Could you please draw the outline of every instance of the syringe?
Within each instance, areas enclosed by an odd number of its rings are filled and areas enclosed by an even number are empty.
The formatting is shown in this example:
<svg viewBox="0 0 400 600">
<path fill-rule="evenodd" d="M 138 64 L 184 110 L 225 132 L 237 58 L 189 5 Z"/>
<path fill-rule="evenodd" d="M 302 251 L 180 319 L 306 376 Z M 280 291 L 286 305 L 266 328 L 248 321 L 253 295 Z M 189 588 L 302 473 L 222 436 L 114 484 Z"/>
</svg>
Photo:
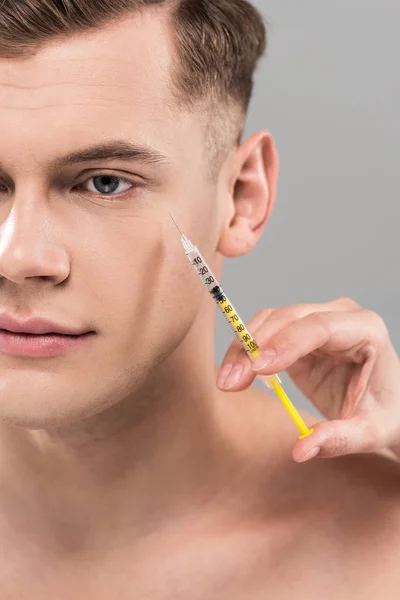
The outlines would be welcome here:
<svg viewBox="0 0 400 600">
<path fill-rule="evenodd" d="M 171 218 L 178 230 L 181 236 L 181 241 L 188 259 L 209 292 L 219 307 L 241 345 L 248 355 L 251 360 L 255 360 L 260 354 L 260 350 L 258 345 L 240 317 L 202 255 L 196 246 L 183 234 L 172 215 L 170 214 Z M 314 430 L 307 427 L 307 426 L 285 392 L 282 386 L 282 382 L 278 375 L 267 376 L 259 375 L 257 376 L 268 389 L 274 391 L 290 415 L 297 426 L 301 434 L 299 439 L 302 439 L 312 434 Z"/>
</svg>

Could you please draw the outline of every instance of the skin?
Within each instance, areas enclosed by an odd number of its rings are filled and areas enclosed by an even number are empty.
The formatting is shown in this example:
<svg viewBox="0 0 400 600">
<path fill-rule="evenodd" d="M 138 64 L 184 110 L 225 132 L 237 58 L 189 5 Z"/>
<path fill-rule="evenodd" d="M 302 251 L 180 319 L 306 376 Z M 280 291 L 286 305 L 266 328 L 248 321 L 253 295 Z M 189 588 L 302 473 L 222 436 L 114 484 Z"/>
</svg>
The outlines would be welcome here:
<svg viewBox="0 0 400 600">
<path fill-rule="evenodd" d="M 223 258 L 243 255 L 254 249 L 270 216 L 276 196 L 278 161 L 272 137 L 261 130 L 233 149 L 224 162 L 217 183 L 209 180 L 202 112 L 186 112 L 174 104 L 170 91 L 171 43 L 164 13 L 146 12 L 90 34 L 54 43 L 26 60 L 0 60 L 0 128 L 4 142 L 0 147 L 1 222 L 0 263 L 2 309 L 21 317 L 42 316 L 62 324 L 96 332 L 85 344 L 56 359 L 35 359 L 0 355 L 0 537 L 2 545 L 0 581 L 3 597 L 38 598 L 173 598 L 265 598 L 268 592 L 276 597 L 370 598 L 397 597 L 400 482 L 396 446 L 400 441 L 400 416 L 395 402 L 399 387 L 398 360 L 381 320 L 344 300 L 317 307 L 291 307 L 282 312 L 265 309 L 249 324 L 263 349 L 276 349 L 281 359 L 263 374 L 285 369 L 319 407 L 331 397 L 327 417 L 335 421 L 319 424 L 314 435 L 297 444 L 294 426 L 276 400 L 250 386 L 255 374 L 233 343 L 222 366 L 239 363 L 246 368 L 242 380 L 227 393 L 217 379 L 218 370 L 213 361 L 215 307 L 188 263 L 167 212 L 171 212 L 189 237 L 201 248 L 217 276 L 221 276 Z M 166 159 L 150 165 L 134 159 L 97 160 L 54 168 L 54 161 L 79 150 L 117 139 L 152 147 Z M 122 191 L 110 197 L 93 190 L 93 177 L 100 174 L 123 178 Z M 360 418 L 355 408 L 363 404 L 362 436 L 341 411 L 349 388 L 351 417 Z M 321 456 L 349 455 L 298 464 L 317 444 Z M 333 352 L 341 380 L 326 378 Z M 304 347 L 304 316 L 314 315 L 306 324 L 308 347 Z M 316 356 L 313 385 L 306 388 Z M 317 399 L 315 392 L 322 380 L 326 387 Z M 379 436 L 371 426 L 379 415 Z M 362 350 L 350 354 L 356 342 Z"/>
</svg>

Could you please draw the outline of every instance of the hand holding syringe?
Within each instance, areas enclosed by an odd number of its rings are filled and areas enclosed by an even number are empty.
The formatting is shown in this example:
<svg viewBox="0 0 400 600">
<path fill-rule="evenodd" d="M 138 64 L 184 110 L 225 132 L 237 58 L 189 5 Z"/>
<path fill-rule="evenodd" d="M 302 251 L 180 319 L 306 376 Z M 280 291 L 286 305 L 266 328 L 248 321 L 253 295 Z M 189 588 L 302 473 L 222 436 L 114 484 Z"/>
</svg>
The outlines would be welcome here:
<svg viewBox="0 0 400 600">
<path fill-rule="evenodd" d="M 185 250 L 187 257 L 209 292 L 216 302 L 235 335 L 251 360 L 255 360 L 260 354 L 259 347 L 234 308 L 203 257 L 199 251 L 185 235 L 180 230 L 172 215 L 170 216 L 181 235 L 181 242 Z M 258 377 L 268 389 L 274 390 L 276 394 L 296 424 L 301 434 L 300 439 L 307 437 L 313 433 L 315 429 L 309 429 L 306 425 L 298 412 L 291 402 L 281 385 L 281 381 L 277 375 L 265 376 L 258 375 Z"/>
</svg>

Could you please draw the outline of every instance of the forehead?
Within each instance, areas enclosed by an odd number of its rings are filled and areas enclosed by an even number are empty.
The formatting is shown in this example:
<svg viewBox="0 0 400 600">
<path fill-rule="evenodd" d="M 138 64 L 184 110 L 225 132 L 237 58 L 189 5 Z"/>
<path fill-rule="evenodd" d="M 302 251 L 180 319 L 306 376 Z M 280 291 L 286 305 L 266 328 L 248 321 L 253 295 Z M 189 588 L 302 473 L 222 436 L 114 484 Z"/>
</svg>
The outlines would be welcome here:
<svg viewBox="0 0 400 600">
<path fill-rule="evenodd" d="M 136 14 L 104 28 L 74 37 L 53 42 L 34 56 L 24 59 L 0 59 L 0 126 L 7 143 L 7 151 L 12 153 L 14 144 L 21 152 L 21 139 L 25 146 L 34 145 L 40 136 L 43 148 L 57 135 L 60 144 L 72 146 L 70 141 L 87 146 L 88 136 L 93 140 L 93 130 L 98 135 L 120 137 L 129 130 L 135 134 L 135 141 L 146 143 L 153 135 L 155 143 L 160 135 L 165 144 L 177 135 L 176 127 L 185 128 L 185 116 L 180 112 L 180 119 L 176 120 L 176 109 L 171 94 L 172 42 L 168 33 L 167 18 L 152 11 Z"/>
<path fill-rule="evenodd" d="M 167 93 L 171 63 L 171 49 L 165 16 L 156 18 L 153 11 L 146 11 L 97 30 L 83 33 L 77 36 L 55 41 L 31 58 L 14 60 L 2 60 L 0 64 L 1 82 L 3 86 L 10 85 L 9 97 L 13 91 L 13 83 L 20 93 L 14 95 L 14 99 L 28 108 L 39 107 L 41 99 L 46 95 L 46 100 L 58 99 L 60 90 L 68 95 L 65 100 L 80 99 L 79 92 L 84 92 L 90 97 L 90 88 L 95 86 L 96 92 L 92 98 L 116 99 L 127 100 L 132 93 L 147 103 L 160 97 Z M 3 100 L 7 90 L 3 88 L 2 95 Z"/>
</svg>

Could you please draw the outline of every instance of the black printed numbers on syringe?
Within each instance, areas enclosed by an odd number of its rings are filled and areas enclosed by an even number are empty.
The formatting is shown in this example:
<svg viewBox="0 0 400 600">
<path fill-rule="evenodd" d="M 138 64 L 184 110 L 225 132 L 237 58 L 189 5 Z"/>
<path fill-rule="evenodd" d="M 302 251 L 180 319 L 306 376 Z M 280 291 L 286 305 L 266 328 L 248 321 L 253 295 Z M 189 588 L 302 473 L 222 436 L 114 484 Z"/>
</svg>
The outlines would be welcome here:
<svg viewBox="0 0 400 600">
<path fill-rule="evenodd" d="M 240 318 L 237 312 L 229 301 L 222 288 L 209 268 L 205 264 L 202 258 L 197 254 L 192 263 L 193 266 L 221 310 L 225 318 L 243 347 L 246 351 L 254 356 L 259 355 L 259 347 Z"/>
</svg>

